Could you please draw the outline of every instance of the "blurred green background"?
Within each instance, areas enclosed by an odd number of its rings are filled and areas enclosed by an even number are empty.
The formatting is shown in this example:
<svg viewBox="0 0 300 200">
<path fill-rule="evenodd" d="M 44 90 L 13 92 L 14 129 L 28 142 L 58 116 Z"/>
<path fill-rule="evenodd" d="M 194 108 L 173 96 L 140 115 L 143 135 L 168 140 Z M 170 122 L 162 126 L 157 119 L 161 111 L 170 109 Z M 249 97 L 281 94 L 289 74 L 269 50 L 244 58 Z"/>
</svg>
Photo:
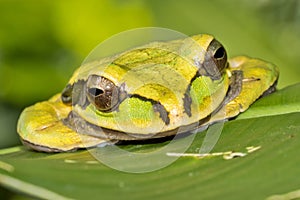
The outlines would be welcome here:
<svg viewBox="0 0 300 200">
<path fill-rule="evenodd" d="M 300 0 L 215 0 L 205 1 L 187 0 L 183 1 L 171 0 L 160 1 L 156 0 L 149 1 L 135 0 L 87 0 L 83 1 L 11 0 L 0 0 L 0 142 L 0 148 L 12 146 L 19 143 L 16 131 L 17 118 L 22 109 L 38 101 L 44 100 L 61 91 L 74 71 L 82 62 L 89 52 L 102 41 L 115 34 L 133 28 L 153 26 L 169 28 L 190 35 L 201 33 L 213 34 L 224 44 L 230 57 L 237 55 L 247 55 L 260 58 L 272 62 L 280 67 L 281 74 L 278 87 L 281 88 L 299 82 L 300 72 Z"/>
</svg>

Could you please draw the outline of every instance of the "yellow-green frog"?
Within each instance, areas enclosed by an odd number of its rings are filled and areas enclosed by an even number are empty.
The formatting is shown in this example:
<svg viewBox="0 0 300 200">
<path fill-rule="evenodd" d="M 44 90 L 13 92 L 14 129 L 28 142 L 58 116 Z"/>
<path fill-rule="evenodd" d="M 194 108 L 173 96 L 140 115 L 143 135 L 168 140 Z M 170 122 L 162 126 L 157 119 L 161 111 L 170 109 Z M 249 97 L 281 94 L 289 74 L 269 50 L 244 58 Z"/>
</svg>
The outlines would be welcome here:
<svg viewBox="0 0 300 200">
<path fill-rule="evenodd" d="M 195 130 L 221 120 L 232 118 L 244 111 L 258 98 L 274 91 L 279 73 L 277 67 L 264 61 L 243 56 L 239 56 L 228 60 L 224 47 L 212 35 L 201 34 L 187 38 L 162 42 L 155 42 L 83 65 L 75 72 L 64 90 L 47 101 L 41 102 L 27 108 L 22 113 L 18 122 L 18 132 L 23 144 L 37 151 L 54 152 L 74 151 L 80 148 L 92 147 L 111 142 L 131 140 L 146 140 L 156 138 L 162 138 Z"/>
</svg>

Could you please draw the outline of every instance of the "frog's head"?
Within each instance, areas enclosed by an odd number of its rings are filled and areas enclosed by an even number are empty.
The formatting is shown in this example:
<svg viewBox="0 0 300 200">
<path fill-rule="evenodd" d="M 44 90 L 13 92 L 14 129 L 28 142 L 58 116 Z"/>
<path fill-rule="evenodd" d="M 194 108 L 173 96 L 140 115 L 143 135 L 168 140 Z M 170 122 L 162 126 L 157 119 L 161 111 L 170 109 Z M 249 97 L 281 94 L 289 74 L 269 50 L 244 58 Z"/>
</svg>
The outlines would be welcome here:
<svg viewBox="0 0 300 200">
<path fill-rule="evenodd" d="M 202 75 L 209 76 L 213 79 L 215 78 L 219 78 L 225 71 L 225 70 L 228 66 L 228 62 L 226 50 L 222 44 L 212 36 L 207 34 L 202 34 L 200 35 L 196 35 L 191 37 L 192 40 L 195 41 L 196 45 L 200 48 L 202 48 L 203 53 L 196 53 L 197 57 L 196 61 L 199 61 L 198 65 L 200 66 L 200 72 Z M 202 50 L 197 50 L 199 52 Z"/>
<path fill-rule="evenodd" d="M 80 132 L 85 132 L 89 130 L 91 135 L 100 135 L 105 138 L 112 139 L 134 139 L 129 135 L 147 136 L 164 132 L 168 135 L 176 133 L 180 127 L 196 123 L 205 118 L 220 104 L 226 94 L 228 86 L 227 74 L 225 72 L 228 66 L 226 50 L 213 36 L 203 34 L 184 39 L 166 42 L 157 42 L 130 50 L 112 58 L 84 65 L 76 72 L 62 93 L 62 102 L 67 105 L 72 105 L 72 113 L 66 122 L 70 127 Z M 76 122 L 80 122 L 80 126 L 73 123 L 75 115 Z M 120 134 L 109 134 L 116 131 Z"/>
</svg>

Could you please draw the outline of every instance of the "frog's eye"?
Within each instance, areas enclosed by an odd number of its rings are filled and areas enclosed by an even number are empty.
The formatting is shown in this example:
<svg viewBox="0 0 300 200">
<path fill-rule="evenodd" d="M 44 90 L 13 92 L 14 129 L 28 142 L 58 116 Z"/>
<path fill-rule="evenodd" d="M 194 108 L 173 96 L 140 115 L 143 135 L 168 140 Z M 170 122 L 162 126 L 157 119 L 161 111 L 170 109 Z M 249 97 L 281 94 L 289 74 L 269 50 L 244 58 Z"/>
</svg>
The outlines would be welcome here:
<svg viewBox="0 0 300 200">
<path fill-rule="evenodd" d="M 119 103 L 119 88 L 111 81 L 104 77 L 95 75 L 90 75 L 87 81 L 87 85 L 86 90 L 88 100 L 100 111 L 104 112 L 108 112 L 113 110 L 116 108 Z"/>
<path fill-rule="evenodd" d="M 225 48 L 222 46 L 223 45 L 216 40 L 213 40 L 210 45 L 210 50 L 213 56 L 214 62 L 216 65 L 219 71 L 219 72 L 223 72 L 224 70 L 227 66 L 227 54 Z"/>
<path fill-rule="evenodd" d="M 204 62 L 203 64 L 207 74 L 208 75 L 212 78 L 215 79 L 219 79 L 224 72 L 225 74 L 225 70 L 228 65 L 227 60 L 227 54 L 225 48 L 222 46 L 223 45 L 216 40 L 213 40 L 208 47 Z"/>
</svg>

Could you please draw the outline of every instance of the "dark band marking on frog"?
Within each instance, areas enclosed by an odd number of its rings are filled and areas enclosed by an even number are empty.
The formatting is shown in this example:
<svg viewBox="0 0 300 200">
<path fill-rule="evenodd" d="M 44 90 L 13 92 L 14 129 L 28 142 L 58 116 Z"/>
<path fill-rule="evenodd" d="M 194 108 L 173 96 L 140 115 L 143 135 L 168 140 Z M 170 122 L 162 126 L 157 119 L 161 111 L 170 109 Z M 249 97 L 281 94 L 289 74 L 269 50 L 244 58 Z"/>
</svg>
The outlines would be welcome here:
<svg viewBox="0 0 300 200">
<path fill-rule="evenodd" d="M 189 86 L 185 93 L 183 99 L 184 111 L 190 118 L 192 115 L 191 111 L 192 97 L 191 99 L 189 92 L 190 92 L 190 88 Z"/>
<path fill-rule="evenodd" d="M 63 89 L 63 90 L 61 94 L 61 99 L 63 103 L 67 105 L 71 105 L 72 103 L 72 97 L 73 85 L 69 84 Z"/>
<path fill-rule="evenodd" d="M 170 119 L 168 115 L 169 115 L 169 112 L 167 112 L 164 106 L 159 103 L 157 103 L 153 105 L 153 109 L 154 111 L 159 113 L 160 118 L 163 120 L 166 125 L 169 125 L 170 121 Z"/>
<path fill-rule="evenodd" d="M 198 70 L 190 81 L 189 85 L 188 85 L 186 90 L 184 94 L 183 101 L 184 108 L 184 112 L 190 117 L 192 116 L 191 109 L 192 99 L 190 95 L 190 90 L 193 83 L 197 78 L 202 76 L 199 70 Z"/>
<path fill-rule="evenodd" d="M 86 85 L 86 81 L 85 81 L 81 79 L 71 85 L 69 84 L 68 84 L 63 91 L 61 97 L 62 102 L 67 105 L 78 105 L 85 109 L 90 103 L 87 98 L 86 95 L 86 91 L 85 89 Z"/>
<path fill-rule="evenodd" d="M 235 70 L 231 72 L 233 73 L 232 74 L 230 78 L 229 88 L 228 89 L 225 97 L 222 103 L 222 105 L 226 105 L 227 104 L 241 93 L 243 84 L 243 80 L 244 76 L 243 71 L 239 70 Z"/>
<path fill-rule="evenodd" d="M 232 76 L 231 74 L 229 88 L 227 92 L 226 97 L 224 99 L 222 104 L 224 105 L 228 104 L 231 100 L 235 99 L 240 93 L 242 89 L 243 81 L 243 76 L 244 78 L 243 71 L 239 70 L 236 70 L 232 71 Z"/>
<path fill-rule="evenodd" d="M 220 111 L 221 108 L 226 105 L 231 101 L 237 97 L 240 93 L 242 89 L 243 84 L 243 80 L 244 74 L 243 76 L 243 71 L 239 70 L 234 70 L 236 71 L 232 71 L 232 74 L 230 78 L 229 88 L 228 89 L 225 97 L 221 103 L 212 113 L 212 115 L 213 115 Z"/>
<path fill-rule="evenodd" d="M 170 122 L 169 113 L 163 105 L 159 102 L 155 100 L 141 96 L 137 94 L 132 94 L 134 95 L 129 95 L 130 98 L 137 98 L 143 101 L 148 101 L 152 104 L 153 108 L 154 111 L 159 113 L 160 118 L 163 120 L 166 125 L 168 125 Z"/>
</svg>

